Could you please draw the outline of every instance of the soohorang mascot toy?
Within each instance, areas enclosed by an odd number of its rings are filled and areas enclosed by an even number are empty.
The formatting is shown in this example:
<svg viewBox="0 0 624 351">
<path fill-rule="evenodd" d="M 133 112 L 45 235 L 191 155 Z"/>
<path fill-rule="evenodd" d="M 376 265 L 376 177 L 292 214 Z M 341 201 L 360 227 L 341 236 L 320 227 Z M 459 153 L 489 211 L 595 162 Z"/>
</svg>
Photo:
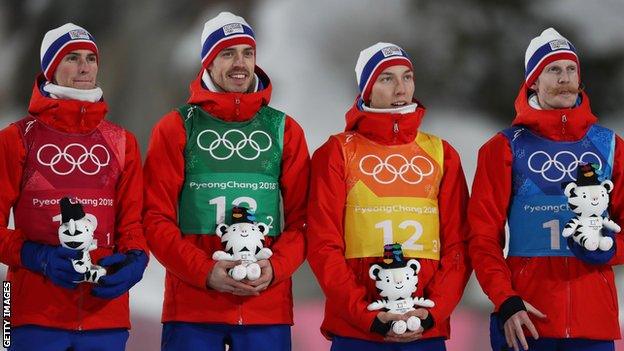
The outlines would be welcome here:
<svg viewBox="0 0 624 351">
<path fill-rule="evenodd" d="M 602 216 L 609 206 L 609 194 L 613 189 L 613 183 L 609 180 L 599 181 L 597 173 L 597 165 L 593 164 L 579 164 L 577 180 L 566 185 L 564 190 L 570 208 L 576 215 L 565 226 L 563 230 L 562 235 L 567 238 L 572 236 L 573 240 L 587 250 L 594 251 L 598 249 L 602 251 L 607 251 L 611 249 L 613 245 L 613 238 L 605 236 L 601 232 L 603 227 L 617 233 L 621 230 L 620 226 L 607 217 Z"/>
<path fill-rule="evenodd" d="M 228 273 L 233 279 L 239 281 L 244 279 L 255 280 L 259 278 L 261 274 L 260 266 L 256 262 L 262 259 L 269 259 L 272 255 L 272 251 L 268 248 L 264 247 L 265 236 L 268 232 L 269 228 L 265 223 L 256 223 L 253 212 L 244 207 L 233 207 L 232 214 L 232 225 L 218 224 L 216 229 L 216 233 L 220 238 L 225 251 L 218 250 L 213 253 L 213 259 L 217 261 L 225 260 L 232 261 L 239 261 L 243 262 L 229 270 Z"/>
<path fill-rule="evenodd" d="M 375 285 L 382 299 L 369 304 L 366 308 L 370 311 L 383 309 L 385 311 L 397 314 L 403 314 L 415 310 L 414 306 L 419 306 L 429 308 L 434 307 L 434 302 L 430 300 L 411 296 L 417 290 L 418 278 L 417 274 L 420 270 L 420 263 L 415 259 L 410 259 L 406 262 L 403 256 L 401 245 L 396 243 L 384 245 L 384 254 L 383 263 L 370 265 L 369 274 L 370 278 L 376 281 Z M 414 331 L 420 328 L 422 322 L 418 317 L 412 316 L 406 321 L 393 321 L 391 327 L 395 334 L 404 334 L 407 330 Z"/>
<path fill-rule="evenodd" d="M 72 259 L 72 264 L 77 273 L 84 274 L 84 282 L 98 283 L 100 278 L 106 274 L 106 269 L 98 265 L 92 264 L 89 252 L 97 248 L 97 244 L 94 238 L 94 234 L 97 227 L 97 219 L 93 214 L 85 214 L 81 203 L 72 204 L 66 196 L 60 200 L 62 222 L 58 230 L 59 239 L 62 246 L 70 249 L 82 251 L 82 258 L 75 260 Z"/>
</svg>

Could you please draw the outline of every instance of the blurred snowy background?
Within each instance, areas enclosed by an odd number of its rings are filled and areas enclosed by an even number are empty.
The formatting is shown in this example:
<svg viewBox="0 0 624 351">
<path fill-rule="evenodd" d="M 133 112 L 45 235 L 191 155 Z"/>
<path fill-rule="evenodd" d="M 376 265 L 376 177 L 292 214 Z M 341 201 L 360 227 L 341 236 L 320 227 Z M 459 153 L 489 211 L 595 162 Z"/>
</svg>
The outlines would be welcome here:
<svg viewBox="0 0 624 351">
<path fill-rule="evenodd" d="M 451 142 L 460 152 L 468 182 L 472 182 L 478 148 L 498 130 L 509 124 L 514 114 L 513 103 L 523 76 L 524 53 L 529 40 L 551 25 L 574 43 L 579 51 L 582 75 L 595 112 L 603 124 L 622 134 L 624 126 L 624 20 L 624 0 L 589 1 L 569 0 L 503 2 L 490 0 L 405 1 L 353 0 L 178 1 L 158 0 L 125 1 L 121 0 L 95 1 L 5 0 L 0 3 L 0 129 L 25 115 L 34 78 L 39 70 L 39 50 L 42 37 L 47 30 L 69 22 L 83 26 L 94 35 L 100 49 L 99 83 L 110 106 L 109 118 L 135 133 L 145 151 L 151 128 L 159 118 L 188 98 L 188 85 L 199 70 L 200 37 L 204 22 L 224 9 L 244 16 L 256 32 L 258 64 L 271 76 L 274 87 L 272 105 L 289 113 L 304 127 L 311 153 L 331 135 L 344 127 L 344 114 L 356 95 L 354 65 L 360 50 L 378 41 L 394 42 L 407 50 L 415 64 L 416 96 L 429 108 L 423 128 Z M 159 350 L 164 270 L 156 260 L 152 260 L 141 283 L 134 288 L 131 295 L 133 326 L 127 350 Z M 305 263 L 294 277 L 295 317 L 293 332 L 294 350 L 328 350 L 328 344 L 318 330 L 322 316 L 323 295 Z M 453 335 L 447 346 L 449 351 L 488 350 L 488 315 L 492 307 L 473 277 L 452 320 Z M 620 305 L 624 302 L 624 278 L 622 267 L 617 267 Z M 4 277 L 6 267 L 0 267 L 0 276 Z M 619 343 L 618 350 L 624 350 L 624 344 Z"/>
</svg>

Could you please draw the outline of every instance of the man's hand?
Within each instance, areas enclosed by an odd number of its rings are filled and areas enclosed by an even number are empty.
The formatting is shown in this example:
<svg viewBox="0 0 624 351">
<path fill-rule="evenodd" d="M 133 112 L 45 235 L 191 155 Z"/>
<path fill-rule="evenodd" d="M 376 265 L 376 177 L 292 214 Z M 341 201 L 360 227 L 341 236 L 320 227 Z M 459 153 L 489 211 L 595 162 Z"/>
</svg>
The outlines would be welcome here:
<svg viewBox="0 0 624 351">
<path fill-rule="evenodd" d="M 389 312 L 378 312 L 377 317 L 381 322 L 386 324 L 392 321 L 397 321 L 403 319 L 401 314 L 397 314 Z"/>
<path fill-rule="evenodd" d="M 250 286 L 254 287 L 254 291 L 259 292 L 266 290 L 270 284 L 273 278 L 273 271 L 272 266 L 269 260 L 265 259 L 255 262 L 260 266 L 261 270 L 261 274 L 259 278 L 255 280 L 251 281 L 245 280 L 246 284 L 250 285 Z"/>
<path fill-rule="evenodd" d="M 69 249 L 61 246 L 54 246 L 27 241 L 23 245 L 20 252 L 22 265 L 31 271 L 43 274 L 53 283 L 58 286 L 68 289 L 75 289 L 78 283 L 83 280 L 84 274 L 78 273 L 72 265 L 72 259 L 79 259 L 82 255 L 81 251 Z"/>
<path fill-rule="evenodd" d="M 148 263 L 148 258 L 146 253 L 140 250 L 131 250 L 124 254 L 118 253 L 104 257 L 98 261 L 99 265 L 107 268 L 107 275 L 101 277 L 97 286 L 91 290 L 91 294 L 97 297 L 108 299 L 116 298 L 122 295 L 128 291 L 141 280 Z"/>
<path fill-rule="evenodd" d="M 528 313 L 530 313 L 539 318 L 544 319 L 546 316 L 529 303 L 523 300 L 525 306 L 528 311 L 520 311 L 514 314 L 505 322 L 504 327 L 505 336 L 508 347 L 513 347 L 514 351 L 519 351 L 519 346 L 518 339 L 523 349 L 524 350 L 528 350 L 528 345 L 523 330 L 523 325 L 529 330 L 534 339 L 538 340 L 539 335 L 535 327 L 529 318 Z"/>
<path fill-rule="evenodd" d="M 238 282 L 228 275 L 228 270 L 241 263 L 240 261 L 217 261 L 212 270 L 207 280 L 206 284 L 208 287 L 220 292 L 225 292 L 240 296 L 257 296 L 259 294 L 254 287 L 242 282 Z"/>
<path fill-rule="evenodd" d="M 398 335 L 393 332 L 392 329 L 389 331 L 384 340 L 388 342 L 411 342 L 417 340 L 421 338 L 424 331 L 422 327 L 421 327 L 414 331 L 408 330 L 406 333 Z M 396 315 L 401 317 L 400 319 L 407 321 L 412 315 L 422 320 L 426 319 L 429 314 L 428 309 L 420 308 L 402 315 Z"/>
</svg>

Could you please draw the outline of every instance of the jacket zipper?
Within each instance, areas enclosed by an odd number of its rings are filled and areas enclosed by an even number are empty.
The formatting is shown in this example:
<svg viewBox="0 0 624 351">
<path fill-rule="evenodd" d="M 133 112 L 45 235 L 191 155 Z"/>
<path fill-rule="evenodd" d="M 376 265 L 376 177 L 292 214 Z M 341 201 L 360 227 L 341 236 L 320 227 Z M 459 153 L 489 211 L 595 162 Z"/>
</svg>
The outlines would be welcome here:
<svg viewBox="0 0 624 351">
<path fill-rule="evenodd" d="M 239 97 L 235 97 L 235 101 L 234 99 L 235 105 L 235 113 L 237 117 L 240 115 L 240 102 L 241 102 Z"/>
<path fill-rule="evenodd" d="M 82 315 L 83 295 L 83 290 L 81 286 L 78 286 L 79 292 L 78 312 L 78 331 L 82 331 Z"/>
<path fill-rule="evenodd" d="M 238 319 L 238 325 L 242 325 L 243 324 L 242 309 L 242 303 L 243 305 L 242 297 L 239 297 L 238 300 L 239 304 L 238 305 L 239 318 Z"/>
<path fill-rule="evenodd" d="M 566 329 L 565 334 L 566 332 L 566 338 L 570 338 L 571 310 L 571 293 L 570 280 L 568 262 L 568 257 L 565 257 L 565 264 L 567 275 L 566 285 L 567 291 L 567 304 L 568 304 L 567 308 Z"/>
<path fill-rule="evenodd" d="M 522 260 L 522 265 L 521 269 L 518 274 L 518 275 L 522 275 L 522 274 L 525 270 L 527 267 L 529 263 L 530 259 L 529 257 L 524 257 Z"/>
<path fill-rule="evenodd" d="M 85 123 L 85 116 L 84 116 L 86 112 L 86 107 L 84 106 L 82 106 L 80 110 L 80 127 L 83 127 L 84 129 Z"/>
<path fill-rule="evenodd" d="M 562 135 L 565 135 L 566 133 L 566 129 L 567 117 L 564 113 L 561 118 L 562 126 Z"/>
<path fill-rule="evenodd" d="M 393 128 L 394 138 L 394 142 L 396 143 L 399 131 L 399 127 L 398 120 L 395 120 L 394 123 Z"/>
</svg>

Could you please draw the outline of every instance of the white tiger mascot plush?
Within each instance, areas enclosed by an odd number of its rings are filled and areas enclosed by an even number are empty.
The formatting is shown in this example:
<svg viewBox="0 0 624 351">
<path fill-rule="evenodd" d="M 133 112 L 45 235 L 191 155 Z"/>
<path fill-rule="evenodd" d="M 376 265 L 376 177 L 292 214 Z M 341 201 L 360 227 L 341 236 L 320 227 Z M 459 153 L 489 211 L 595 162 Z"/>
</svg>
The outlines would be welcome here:
<svg viewBox="0 0 624 351">
<path fill-rule="evenodd" d="M 234 261 L 240 260 L 241 264 L 234 267 L 227 272 L 235 280 L 239 281 L 244 279 L 255 280 L 259 278 L 261 274 L 261 268 L 256 262 L 262 259 L 269 259 L 272 255 L 272 251 L 268 248 L 264 248 L 265 236 L 268 232 L 269 228 L 265 223 L 254 223 L 255 218 L 252 212 L 244 207 L 233 207 L 232 222 L 229 226 L 225 224 L 217 224 L 216 233 L 220 238 L 225 251 L 215 251 L 212 256 L 214 260 L 219 261 L 223 260 Z"/>
<path fill-rule="evenodd" d="M 106 275 L 106 269 L 91 262 L 91 258 L 89 252 L 97 248 L 96 240 L 94 240 L 94 233 L 97 227 L 97 220 L 95 216 L 91 214 L 85 214 L 81 203 L 72 204 L 69 199 L 66 197 L 60 200 L 62 222 L 58 230 L 59 240 L 62 246 L 70 249 L 82 251 L 82 258 L 75 260 L 72 259 L 72 264 L 77 273 L 84 274 L 84 282 L 98 283 L 100 278 Z"/>
<path fill-rule="evenodd" d="M 370 278 L 376 281 L 375 285 L 382 299 L 369 304 L 366 308 L 370 311 L 382 309 L 389 312 L 397 314 L 403 314 L 415 310 L 414 306 L 418 306 L 430 308 L 435 305 L 433 301 L 419 297 L 412 297 L 412 294 L 417 291 L 418 277 L 417 275 L 420 270 L 420 263 L 415 259 L 411 259 L 405 262 L 400 244 L 389 244 L 384 246 L 384 263 L 371 265 L 369 272 Z M 418 317 L 412 316 L 406 321 L 393 321 L 391 325 L 393 332 L 398 335 L 403 334 L 408 330 L 414 331 L 420 328 L 422 322 Z"/>
<path fill-rule="evenodd" d="M 564 193 L 568 199 L 569 208 L 576 214 L 565 226 L 562 233 L 563 237 L 573 237 L 574 241 L 589 251 L 594 251 L 598 249 L 603 251 L 607 251 L 611 249 L 613 245 L 613 239 L 607 236 L 603 236 L 601 232 L 603 227 L 617 233 L 621 231 L 620 226 L 607 217 L 602 216 L 607 209 L 609 204 L 609 194 L 613 188 L 613 183 L 609 180 L 599 181 L 595 170 L 596 166 L 591 164 L 579 165 L 577 181 L 569 183 L 565 186 Z"/>
</svg>

